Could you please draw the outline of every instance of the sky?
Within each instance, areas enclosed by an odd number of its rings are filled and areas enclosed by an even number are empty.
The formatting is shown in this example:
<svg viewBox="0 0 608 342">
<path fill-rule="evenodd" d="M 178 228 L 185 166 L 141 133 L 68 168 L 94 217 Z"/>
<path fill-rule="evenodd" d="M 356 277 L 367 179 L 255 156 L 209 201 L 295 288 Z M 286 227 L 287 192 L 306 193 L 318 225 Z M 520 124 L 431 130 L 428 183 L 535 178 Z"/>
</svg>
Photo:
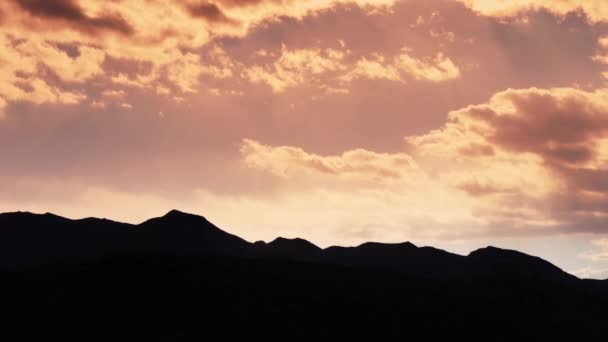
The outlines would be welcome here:
<svg viewBox="0 0 608 342">
<path fill-rule="evenodd" d="M 3 0 L 0 6 L 0 211 L 51 212 L 72 218 L 96 216 L 134 223 L 177 209 L 203 215 L 220 227 L 251 241 L 271 240 L 278 236 L 305 238 L 321 246 L 356 245 L 366 241 L 394 242 L 411 241 L 418 245 L 431 245 L 461 254 L 489 245 L 520 250 L 543 258 L 580 277 L 608 278 L 608 3 L 604 0 L 63 0 Z"/>
</svg>

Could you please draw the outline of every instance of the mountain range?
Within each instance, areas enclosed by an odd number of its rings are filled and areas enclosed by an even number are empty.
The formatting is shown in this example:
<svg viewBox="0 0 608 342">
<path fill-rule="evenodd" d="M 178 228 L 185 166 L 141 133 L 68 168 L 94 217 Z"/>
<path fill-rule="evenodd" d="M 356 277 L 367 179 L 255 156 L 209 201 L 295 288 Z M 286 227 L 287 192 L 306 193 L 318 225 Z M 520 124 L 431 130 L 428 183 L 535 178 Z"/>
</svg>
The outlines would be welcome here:
<svg viewBox="0 0 608 342">
<path fill-rule="evenodd" d="M 0 268 L 11 269 L 118 255 L 224 256 L 258 258 L 269 258 L 321 264 L 331 264 L 399 272 L 424 277 L 444 279 L 486 275 L 498 268 L 508 269 L 521 276 L 538 277 L 567 282 L 578 279 L 546 261 L 516 251 L 489 247 L 479 249 L 466 256 L 462 256 L 431 247 L 418 247 L 409 242 L 399 243 L 387 243 L 367 242 L 355 247 L 344 247 L 334 246 L 323 249 L 306 240 L 298 238 L 290 239 L 280 237 L 268 243 L 261 241 L 250 243 L 239 237 L 228 233 L 215 226 L 203 217 L 174 210 L 161 217 L 150 219 L 138 225 L 133 225 L 95 218 L 72 220 L 48 213 L 40 215 L 23 212 L 0 214 Z"/>
<path fill-rule="evenodd" d="M 35 214 L 23 212 L 0 214 L 0 268 L 2 301 L 13 319 L 11 334 L 20 335 L 33 323 L 45 326 L 49 336 L 82 340 L 102 340 L 131 337 L 152 340 L 188 340 L 206 335 L 198 328 L 235 337 L 259 337 L 261 327 L 268 326 L 268 337 L 299 329 L 300 334 L 286 339 L 349 336 L 392 339 L 405 335 L 419 337 L 474 336 L 501 331 L 496 340 L 509 336 L 605 336 L 601 328 L 608 297 L 608 281 L 583 280 L 567 273 L 545 260 L 519 252 L 491 247 L 482 248 L 463 256 L 431 247 L 418 247 L 409 242 L 391 244 L 370 242 L 354 247 L 333 246 L 323 249 L 306 240 L 278 238 L 270 242 L 250 242 L 221 230 L 203 217 L 173 210 L 163 216 L 134 225 L 93 218 L 72 220 L 51 214 Z M 224 328 L 239 325 L 239 329 Z"/>
</svg>

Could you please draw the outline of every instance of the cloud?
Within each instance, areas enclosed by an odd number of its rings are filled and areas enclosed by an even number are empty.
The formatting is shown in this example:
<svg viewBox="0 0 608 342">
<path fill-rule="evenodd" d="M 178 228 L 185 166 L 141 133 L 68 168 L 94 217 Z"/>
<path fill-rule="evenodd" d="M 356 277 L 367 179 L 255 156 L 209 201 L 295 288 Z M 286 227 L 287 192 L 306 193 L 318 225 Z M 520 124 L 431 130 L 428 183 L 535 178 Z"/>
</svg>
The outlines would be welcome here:
<svg viewBox="0 0 608 342">
<path fill-rule="evenodd" d="M 62 104 L 77 104 L 88 96 L 84 94 L 63 89 L 48 82 L 40 74 L 44 72 L 43 66 L 57 74 L 62 79 L 73 82 L 81 82 L 93 76 L 99 72 L 97 63 L 88 61 L 94 60 L 101 61 L 104 56 L 93 49 L 83 49 L 80 55 L 90 57 L 84 61 L 76 59 L 72 60 L 57 48 L 38 41 L 19 41 L 6 34 L 0 33 L 0 60 L 5 62 L 0 64 L 0 77 L 3 81 L 0 85 L 0 97 L 5 108 L 8 102 L 23 101 L 39 104 L 45 103 Z"/>
<path fill-rule="evenodd" d="M 72 0 L 57 0 L 52 2 L 36 0 L 15 0 L 21 7 L 34 14 L 47 17 L 56 18 L 68 19 L 72 20 L 73 19 L 77 20 L 85 18 L 81 8 Z"/>
<path fill-rule="evenodd" d="M 456 79 L 460 77 L 461 73 L 459 68 L 455 65 L 451 59 L 446 57 L 442 53 L 438 53 L 434 58 L 426 60 L 420 60 L 412 57 L 405 53 L 403 53 L 396 58 L 395 65 L 404 72 L 410 75 L 417 80 L 425 80 L 434 82 L 438 82 Z"/>
<path fill-rule="evenodd" d="M 222 9 L 215 4 L 206 2 L 202 2 L 197 4 L 192 4 L 188 6 L 188 9 L 193 16 L 203 18 L 212 23 L 220 22 L 225 23 L 233 24 L 237 24 L 237 21 L 226 16 Z"/>
<path fill-rule="evenodd" d="M 461 72 L 451 59 L 445 56 L 440 52 L 433 57 L 420 59 L 410 55 L 406 48 L 402 48 L 400 53 L 391 60 L 379 54 L 375 54 L 369 59 L 364 57 L 357 61 L 354 68 L 347 74 L 342 77 L 346 82 L 357 78 L 384 79 L 394 81 L 404 81 L 410 79 L 434 82 L 441 82 L 453 80 L 460 78 Z"/>
<path fill-rule="evenodd" d="M 444 127 L 424 135 L 407 137 L 414 158 L 424 167 L 425 163 L 433 167 L 448 167 L 437 158 L 449 158 L 457 163 L 450 166 L 450 171 L 437 171 L 457 187 L 474 196 L 496 195 L 496 206 L 508 206 L 515 211 L 529 207 L 536 208 L 538 216 L 546 219 L 547 225 L 585 231 L 602 231 L 608 217 L 608 207 L 599 204 L 608 199 L 608 188 L 604 181 L 608 168 L 606 153 L 608 131 L 607 90 L 588 92 L 571 88 L 545 89 L 530 88 L 515 90 L 511 89 L 495 94 L 488 103 L 471 106 L 451 112 Z M 501 213 L 488 208 L 487 213 Z M 466 174 L 470 174 L 473 178 L 467 180 Z M 493 153 L 483 153 L 487 149 Z"/>
<path fill-rule="evenodd" d="M 274 92 L 282 92 L 289 88 L 305 84 L 309 85 L 313 84 L 324 89 L 344 89 L 353 81 L 360 78 L 375 80 L 404 81 L 411 79 L 438 82 L 453 80 L 461 76 L 460 70 L 451 60 L 439 52 L 434 58 L 416 59 L 403 50 L 391 60 L 377 52 L 369 56 L 364 56 L 355 61 L 349 60 L 349 50 L 344 48 L 338 49 L 302 49 L 290 50 L 284 44 L 280 55 L 268 65 L 264 66 L 255 65 L 246 70 L 246 74 L 252 82 L 263 82 L 270 86 Z"/>
<path fill-rule="evenodd" d="M 589 92 L 571 88 L 545 89 L 530 88 L 517 90 L 511 89 L 495 94 L 487 104 L 473 105 L 450 113 L 448 120 L 444 127 L 425 135 L 409 137 L 408 142 L 429 153 L 444 153 L 456 154 L 462 157 L 469 155 L 484 154 L 492 155 L 494 150 L 499 149 L 506 153 L 521 155 L 526 154 L 540 158 L 549 167 L 555 168 L 574 167 L 599 167 L 602 161 L 597 157 L 603 153 L 604 139 L 608 130 L 608 116 L 605 108 L 608 103 L 608 92 L 604 90 Z M 452 142 L 450 147 L 444 148 L 440 146 L 448 141 Z"/>
<path fill-rule="evenodd" d="M 592 22 L 599 22 L 608 20 L 608 8 L 604 0 L 563 0 L 559 1 L 549 0 L 503 0 L 499 1 L 489 0 L 456 0 L 484 15 L 502 17 L 508 17 L 531 11 L 543 10 L 552 12 L 559 15 L 565 15 L 572 12 L 582 11 Z"/>
<path fill-rule="evenodd" d="M 97 92 L 97 87 L 118 88 L 136 96 L 156 94 L 159 88 L 166 99 L 186 99 L 196 93 L 232 94 L 262 91 L 268 86 L 275 93 L 305 93 L 308 98 L 356 96 L 370 86 L 393 88 L 387 94 L 405 85 L 411 88 L 407 95 L 423 100 L 419 95 L 425 87 L 481 77 L 484 61 L 492 61 L 497 73 L 496 80 L 483 80 L 483 86 L 461 97 L 461 102 L 438 101 L 422 110 L 437 119 L 450 108 L 479 101 L 490 93 L 516 82 L 518 87 L 531 85 L 546 86 L 557 78 L 552 70 L 561 69 L 560 77 L 565 85 L 586 78 L 592 72 L 586 63 L 589 36 L 597 35 L 579 26 L 559 25 L 559 18 L 530 19 L 529 25 L 508 24 L 479 16 L 460 4 L 443 1 L 341 0 L 305 1 L 218 1 L 193 0 L 69 1 L 11 0 L 0 2 L 0 12 L 5 13 L 0 32 L 24 49 L 28 45 L 30 57 L 40 55 L 35 77 L 59 91 L 68 93 Z M 286 60 L 291 54 L 300 53 L 312 62 L 335 64 L 336 68 L 326 68 L 321 72 L 306 63 Z M 214 46 L 223 49 L 230 62 L 225 63 L 214 57 Z M 551 64 L 537 57 L 541 49 L 550 50 Z M 111 24 L 112 18 L 124 21 L 130 28 L 129 32 Z M 21 70 L 19 57 L 2 60 Z M 535 70 L 514 70 L 512 60 Z M 474 38 L 475 46 L 463 47 L 462 40 Z M 252 55 L 257 50 L 268 51 L 266 58 Z M 554 44 L 556 36 L 567 40 L 562 44 Z M 397 116 L 397 110 L 390 108 L 391 120 Z M 16 102 L 3 97 L 7 107 Z M 418 20 L 423 27 L 409 27 Z M 16 49 L 16 44 L 10 43 L 5 49 Z M 396 131 L 388 139 L 397 142 Z M 374 81 L 388 80 L 379 86 Z M 405 43 L 412 49 L 401 50 Z M 472 27 L 460 25 L 464 22 L 470 23 Z M 83 83 L 78 86 L 64 83 Z"/>
<path fill-rule="evenodd" d="M 598 139 L 604 136 L 608 128 L 608 116 L 605 109 L 608 102 L 608 92 L 604 90 L 589 92 L 571 89 L 533 89 L 509 90 L 494 95 L 489 104 L 470 107 L 450 113 L 450 121 L 475 129 L 487 141 L 503 149 L 514 152 L 535 154 L 549 164 L 570 165 L 585 165 L 589 163 L 597 162 Z"/>
<path fill-rule="evenodd" d="M 322 174 L 369 179 L 383 182 L 388 180 L 399 179 L 417 171 L 417 165 L 411 157 L 404 153 L 391 154 L 385 153 L 377 153 L 361 149 L 347 151 L 338 156 L 321 156 L 308 153 L 299 148 L 284 146 L 275 147 L 262 144 L 254 140 L 244 139 L 240 150 L 245 162 L 251 167 L 267 171 L 284 178 L 289 178 L 300 169 L 311 171 Z"/>
<path fill-rule="evenodd" d="M 104 29 L 118 32 L 124 34 L 129 34 L 133 33 L 133 28 L 123 17 L 118 14 L 104 14 L 94 17 L 89 17 L 84 10 L 79 4 L 77 0 L 56 0 L 52 1 L 42 0 L 14 0 L 20 7 L 33 16 L 48 19 L 63 20 L 70 24 L 74 24 L 77 28 L 86 31 L 100 29 Z"/>
<path fill-rule="evenodd" d="M 247 77 L 253 82 L 263 82 L 270 86 L 274 92 L 281 92 L 288 88 L 297 86 L 303 83 L 314 82 L 322 82 L 319 78 L 326 74 L 342 70 L 346 68 L 342 61 L 345 55 L 343 52 L 333 49 L 302 49 L 290 50 L 283 45 L 280 56 L 269 65 L 264 67 L 256 65 L 246 70 Z"/>
<path fill-rule="evenodd" d="M 265 171 L 304 186 L 303 191 L 308 187 L 330 188 L 340 192 L 355 188 L 372 189 L 389 192 L 409 202 L 417 191 L 421 191 L 419 199 L 431 193 L 440 193 L 450 200 L 461 217 L 469 217 L 471 225 L 483 230 L 488 234 L 529 234 L 566 231 L 601 232 L 608 222 L 608 184 L 605 180 L 608 176 L 608 92 L 604 90 L 589 92 L 571 88 L 540 89 L 530 88 L 498 92 L 486 103 L 466 107 L 449 113 L 448 120 L 442 127 L 424 134 L 407 136 L 405 152 L 381 153 L 360 149 L 346 151 L 341 154 L 325 156 L 308 152 L 301 148 L 290 146 L 268 146 L 252 140 L 244 140 L 241 149 L 243 160 L 252 168 Z M 465 196 L 466 201 L 459 197 L 458 193 Z"/>
<path fill-rule="evenodd" d="M 260 23 L 281 18 L 303 18 L 334 7 L 343 5 L 370 8 L 393 6 L 393 0 L 327 0 L 302 3 L 290 1 L 169 1 L 153 0 L 103 1 L 61 0 L 53 1 L 31 0 L 12 0 L 0 2 L 0 13 L 12 13 L 3 16 L 0 30 L 1 60 L 0 72 L 4 84 L 0 93 L 4 106 L 19 101 L 35 103 L 74 103 L 84 98 L 68 84 L 54 82 L 53 75 L 66 83 L 85 83 L 97 78 L 127 88 L 156 90 L 162 88 L 178 93 L 171 97 L 177 98 L 199 91 L 201 78 L 228 78 L 237 67 L 225 53 L 222 57 L 208 44 L 214 39 L 224 37 L 243 37 Z M 297 81 L 295 72 L 286 71 L 277 77 L 267 70 L 257 78 L 271 82 L 277 87 L 288 87 Z M 150 68 L 113 72 L 118 60 L 135 64 L 147 64 Z M 32 82 L 31 88 L 36 91 L 30 102 L 30 92 L 20 91 L 21 84 Z M 226 93 L 238 90 L 228 89 Z M 311 73 L 317 70 L 312 66 Z"/>
</svg>

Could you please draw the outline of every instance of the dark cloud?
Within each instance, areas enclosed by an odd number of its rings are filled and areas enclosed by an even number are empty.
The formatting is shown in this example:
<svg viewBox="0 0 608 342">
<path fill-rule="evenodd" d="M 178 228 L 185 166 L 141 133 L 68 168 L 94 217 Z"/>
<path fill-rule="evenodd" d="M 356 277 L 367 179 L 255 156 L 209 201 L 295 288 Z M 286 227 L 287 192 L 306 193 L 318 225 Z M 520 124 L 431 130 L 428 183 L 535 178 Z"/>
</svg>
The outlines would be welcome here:
<svg viewBox="0 0 608 342">
<path fill-rule="evenodd" d="M 507 101 L 515 108 L 513 113 L 498 113 L 495 109 L 483 106 L 469 109 L 466 115 L 490 125 L 491 129 L 488 138 L 491 143 L 504 149 L 516 152 L 529 152 L 539 155 L 549 164 L 560 164 L 565 165 L 583 163 L 594 159 L 596 155 L 595 139 L 608 130 L 608 116 L 598 103 L 594 103 L 591 95 L 571 90 L 560 92 L 530 90 L 526 91 L 507 91 L 500 101 Z"/>
<path fill-rule="evenodd" d="M 606 94 L 603 90 L 587 92 L 572 88 L 552 89 L 545 90 L 533 88 L 518 90 L 508 90 L 495 95 L 488 104 L 468 107 L 452 114 L 451 123 L 472 130 L 484 137 L 484 143 L 462 149 L 458 152 L 473 157 L 483 155 L 477 146 L 489 146 L 496 151 L 508 151 L 516 155 L 531 154 L 538 156 L 541 164 L 554 184 L 548 192 L 540 196 L 527 196 L 525 188 L 509 190 L 501 185 L 502 175 L 496 178 L 498 186 L 474 181 L 455 185 L 461 190 L 474 197 L 497 195 L 504 210 L 495 210 L 481 214 L 498 217 L 504 224 L 510 220 L 526 220 L 518 215 L 531 209 L 553 220 L 556 228 L 563 231 L 605 232 L 608 221 L 608 173 L 601 143 L 608 135 L 608 112 L 606 108 Z M 523 177 L 514 174 L 512 178 Z"/>
<path fill-rule="evenodd" d="M 204 2 L 202 3 L 188 6 L 188 10 L 193 16 L 202 18 L 209 22 L 214 23 L 222 23 L 235 24 L 238 22 L 231 18 L 227 17 L 221 9 L 215 4 L 211 3 Z"/>
<path fill-rule="evenodd" d="M 24 9 L 34 15 L 44 17 L 71 20 L 86 20 L 86 17 L 80 7 L 72 0 L 16 0 L 17 3 Z"/>
<path fill-rule="evenodd" d="M 105 14 L 99 17 L 90 17 L 86 15 L 81 7 L 73 0 L 15 0 L 18 5 L 33 16 L 51 19 L 62 20 L 77 25 L 80 29 L 87 30 L 94 30 L 101 29 L 113 31 L 125 34 L 131 34 L 134 28 L 123 18 L 119 15 L 115 14 Z"/>
<path fill-rule="evenodd" d="M 106 29 L 118 32 L 127 35 L 132 34 L 134 31 L 133 27 L 122 17 L 118 15 L 108 15 L 110 14 L 95 18 L 89 18 L 84 22 L 91 25 L 95 28 Z"/>
</svg>

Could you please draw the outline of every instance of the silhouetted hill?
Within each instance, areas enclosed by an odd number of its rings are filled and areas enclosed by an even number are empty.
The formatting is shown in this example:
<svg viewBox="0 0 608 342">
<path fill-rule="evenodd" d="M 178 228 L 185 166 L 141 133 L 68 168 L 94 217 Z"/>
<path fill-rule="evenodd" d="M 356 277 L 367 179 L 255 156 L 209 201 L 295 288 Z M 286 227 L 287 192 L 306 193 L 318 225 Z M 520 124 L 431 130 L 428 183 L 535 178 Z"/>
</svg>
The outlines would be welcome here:
<svg viewBox="0 0 608 342">
<path fill-rule="evenodd" d="M 318 262 L 322 261 L 322 254 L 323 250 L 309 241 L 299 238 L 289 239 L 280 237 L 268 243 L 260 242 L 255 243 L 255 251 L 258 256 L 269 257 L 295 261 Z"/>
<path fill-rule="evenodd" d="M 380 269 L 391 271 L 396 271 L 428 277 L 447 278 L 459 275 L 464 275 L 466 262 L 465 257 L 430 247 L 424 247 L 420 248 L 409 242 L 392 244 L 367 242 L 357 247 L 337 247 L 335 246 L 327 248 L 324 253 L 328 261 L 336 264 Z"/>
<path fill-rule="evenodd" d="M 38 215 L 29 213 L 17 212 L 19 213 L 0 214 L 0 268 L 10 268 L 55 263 L 70 258 L 99 257 L 130 249 L 132 226 L 107 220 L 89 218 L 80 220 L 71 220 L 51 214 Z"/>
<path fill-rule="evenodd" d="M 55 263 L 68 259 L 91 258 L 125 254 L 180 255 L 228 255 L 233 256 L 250 254 L 251 245 L 243 239 L 225 232 L 213 225 L 203 217 L 179 212 L 174 210 L 162 217 L 151 219 L 139 225 L 125 224 L 103 219 L 89 218 L 78 220 L 71 220 L 47 213 L 41 215 L 23 212 L 0 214 L 0 268 L 15 268 Z"/>
<path fill-rule="evenodd" d="M 476 250 L 470 253 L 467 258 L 471 269 L 478 274 L 493 276 L 499 274 L 506 277 L 540 278 L 554 281 L 571 282 L 578 280 L 575 276 L 569 274 L 552 264 L 540 258 L 532 256 L 516 251 L 496 248 L 492 246 Z"/>
<path fill-rule="evenodd" d="M 248 242 L 236 236 L 223 231 L 211 223 L 205 217 L 180 212 L 174 210 L 161 217 L 151 219 L 137 226 L 138 238 L 135 245 L 142 248 L 149 253 L 165 253 L 173 255 L 217 255 L 242 256 L 250 254 L 251 246 Z"/>
<path fill-rule="evenodd" d="M 608 285 L 606 281 L 580 280 L 544 260 L 515 251 L 486 247 L 463 256 L 430 247 L 418 247 L 410 242 L 391 244 L 369 242 L 355 247 L 331 247 L 322 249 L 303 239 L 278 238 L 270 242 L 251 243 L 225 232 L 200 216 L 171 211 L 167 215 L 134 225 L 93 218 L 71 220 L 50 214 L 12 213 L 0 214 L 0 301 L 5 318 L 0 333 L 8 341 L 26 340 L 97 341 L 119 340 L 185 341 L 223 338 L 282 340 L 366 339 L 371 340 L 417 340 L 467 338 L 492 340 L 535 339 L 564 339 L 583 340 L 606 338 L 605 311 L 608 304 Z"/>
<path fill-rule="evenodd" d="M 445 279 L 493 276 L 497 273 L 520 277 L 539 278 L 555 281 L 574 281 L 578 279 L 544 260 L 518 252 L 491 247 L 479 249 L 464 257 L 431 247 L 418 247 L 409 242 L 399 243 L 384 243 L 368 242 L 356 247 L 342 247 L 334 246 L 322 249 L 308 241 L 298 238 L 292 239 L 278 238 L 268 243 L 262 242 L 250 243 L 217 227 L 203 217 L 173 210 L 161 217 L 150 219 L 138 225 L 125 224 L 103 219 L 90 218 L 79 220 L 71 220 L 51 214 L 14 213 L 0 214 L 0 268 L 13 268 L 55 263 L 70 259 L 97 258 L 118 255 L 216 256 L 257 257 L 330 264 L 361 268 L 368 268 L 405 273 L 422 277 Z"/>
</svg>

